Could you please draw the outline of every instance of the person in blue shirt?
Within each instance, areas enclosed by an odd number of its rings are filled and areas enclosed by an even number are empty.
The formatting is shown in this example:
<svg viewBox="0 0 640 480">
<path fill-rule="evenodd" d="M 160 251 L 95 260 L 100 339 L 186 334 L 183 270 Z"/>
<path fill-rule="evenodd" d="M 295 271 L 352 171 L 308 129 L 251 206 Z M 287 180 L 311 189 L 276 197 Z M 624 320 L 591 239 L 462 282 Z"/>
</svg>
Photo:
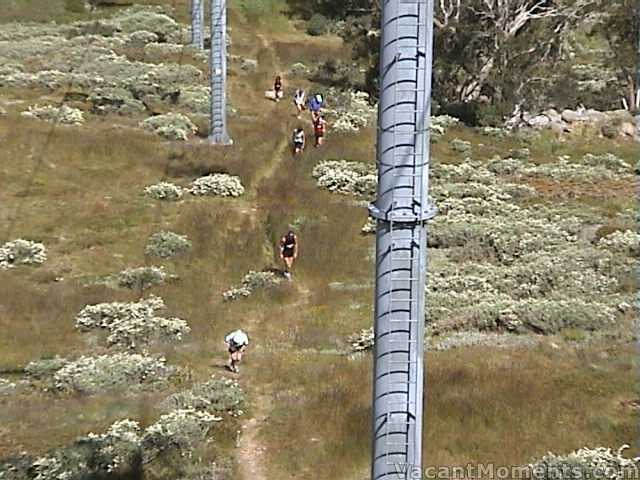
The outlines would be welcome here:
<svg viewBox="0 0 640 480">
<path fill-rule="evenodd" d="M 320 116 L 321 109 L 324 105 L 324 100 L 321 94 L 315 94 L 310 98 L 309 103 L 309 109 L 311 113 L 312 117 L 312 121 L 315 123 Z"/>
</svg>

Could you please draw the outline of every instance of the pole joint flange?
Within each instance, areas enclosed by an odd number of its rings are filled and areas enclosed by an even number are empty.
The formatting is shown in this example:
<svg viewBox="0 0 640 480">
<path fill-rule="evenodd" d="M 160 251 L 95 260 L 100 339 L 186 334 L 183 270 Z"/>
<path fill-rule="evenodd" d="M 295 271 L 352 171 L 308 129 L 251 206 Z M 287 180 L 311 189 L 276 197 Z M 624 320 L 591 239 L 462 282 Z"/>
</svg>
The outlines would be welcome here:
<svg viewBox="0 0 640 480">
<path fill-rule="evenodd" d="M 380 221 L 398 223 L 408 223 L 423 224 L 434 218 L 438 212 L 437 207 L 432 204 L 428 204 L 417 214 L 410 212 L 406 212 L 398 209 L 385 212 L 380 209 L 373 203 L 368 206 L 368 209 L 370 216 Z"/>
</svg>

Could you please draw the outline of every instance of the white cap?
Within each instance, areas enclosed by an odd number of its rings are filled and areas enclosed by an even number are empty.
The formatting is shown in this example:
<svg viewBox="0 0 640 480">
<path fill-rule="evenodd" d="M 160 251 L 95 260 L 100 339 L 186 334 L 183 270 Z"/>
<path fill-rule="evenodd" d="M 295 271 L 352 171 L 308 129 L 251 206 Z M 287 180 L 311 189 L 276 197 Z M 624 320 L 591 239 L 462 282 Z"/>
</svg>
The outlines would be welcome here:
<svg viewBox="0 0 640 480">
<path fill-rule="evenodd" d="M 229 334 L 225 339 L 226 343 L 232 341 L 237 345 L 248 345 L 249 341 L 248 337 L 246 333 L 239 329 Z"/>
</svg>

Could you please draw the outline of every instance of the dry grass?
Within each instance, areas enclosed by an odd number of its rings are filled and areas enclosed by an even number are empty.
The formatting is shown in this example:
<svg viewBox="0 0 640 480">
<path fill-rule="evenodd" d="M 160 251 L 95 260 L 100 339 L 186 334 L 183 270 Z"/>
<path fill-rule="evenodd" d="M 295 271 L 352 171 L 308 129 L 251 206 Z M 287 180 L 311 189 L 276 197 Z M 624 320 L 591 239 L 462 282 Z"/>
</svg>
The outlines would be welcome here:
<svg viewBox="0 0 640 480">
<path fill-rule="evenodd" d="M 309 67 L 315 67 L 335 57 L 336 53 L 341 50 L 340 55 L 346 57 L 349 53 L 344 51 L 344 46 L 340 38 L 336 36 L 310 36 L 308 35 L 302 36 L 298 33 L 295 35 L 278 35 L 274 37 L 278 39 L 274 43 L 274 47 L 283 64 L 289 66 L 295 63 L 300 62 Z M 300 47 L 301 43 L 304 43 L 304 48 Z"/>
<path fill-rule="evenodd" d="M 2 12 L 0 14 L 0 22 L 19 22 L 28 19 L 35 22 L 56 21 L 64 22 L 81 19 L 84 17 L 83 13 L 77 9 L 77 2 L 66 0 L 9 0 L 3 4 Z"/>
<path fill-rule="evenodd" d="M 102 397 L 74 398 L 57 398 L 49 396 L 21 396 L 18 402 L 7 402 L 0 411 L 0 457 L 4 457 L 24 451 L 35 454 L 42 454 L 52 448 L 67 446 L 78 437 L 83 436 L 92 431 L 97 433 L 105 430 L 114 422 L 128 416 L 139 419 L 143 424 L 151 424 L 158 415 L 151 407 L 164 397 L 156 395 L 145 395 L 136 397 L 113 395 Z M 43 410 L 48 413 L 43 416 Z"/>
<path fill-rule="evenodd" d="M 428 384 L 425 453 L 429 463 L 438 465 L 461 464 L 468 462 L 494 462 L 499 465 L 518 465 L 549 451 L 564 452 L 586 445 L 620 445 L 637 437 L 637 419 L 619 403 L 624 399 L 635 398 L 638 392 L 634 384 L 637 365 L 633 348 L 611 349 L 606 358 L 601 351 L 543 349 L 531 351 L 492 352 L 480 349 L 452 352 L 428 357 Z"/>
<path fill-rule="evenodd" d="M 82 349 L 84 343 L 80 335 L 74 330 L 73 317 L 86 304 L 101 298 L 105 292 L 101 288 L 79 289 L 76 285 L 64 283 L 49 283 L 42 285 L 36 284 L 25 275 L 16 275 L 14 271 L 0 272 L 0 283 L 4 286 L 0 291 L 0 328 L 4 332 L 0 339 L 0 369 L 10 369 L 20 368 L 34 358 L 49 357 L 59 354 L 63 356 Z"/>
<path fill-rule="evenodd" d="M 501 465 L 521 465 L 549 451 L 564 452 L 586 445 L 620 445 L 637 439 L 637 414 L 623 404 L 639 394 L 636 383 L 637 360 L 632 348 L 612 349 L 607 353 L 594 350 L 556 350 L 547 348 L 531 351 L 522 350 L 499 352 L 478 348 L 427 355 L 426 411 L 424 443 L 425 464 L 436 466 L 461 465 L 480 462 Z M 314 355 L 303 357 L 292 353 L 269 356 L 270 372 L 261 372 L 260 381 L 273 382 L 275 406 L 271 425 L 263 433 L 274 461 L 272 473 L 274 478 L 285 475 L 295 478 L 316 478 L 319 470 L 333 478 L 352 478 L 355 471 L 364 471 L 369 460 L 371 357 L 367 356 L 356 360 Z M 310 446 L 301 450 L 296 447 L 301 441 Z"/>
</svg>

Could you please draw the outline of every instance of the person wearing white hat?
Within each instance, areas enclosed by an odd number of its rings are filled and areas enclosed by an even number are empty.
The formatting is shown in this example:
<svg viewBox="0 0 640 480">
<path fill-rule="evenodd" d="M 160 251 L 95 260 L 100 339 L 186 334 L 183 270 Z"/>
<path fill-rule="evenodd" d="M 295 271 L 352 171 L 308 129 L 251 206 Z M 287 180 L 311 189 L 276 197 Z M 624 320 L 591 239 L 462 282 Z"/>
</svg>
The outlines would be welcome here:
<svg viewBox="0 0 640 480">
<path fill-rule="evenodd" d="M 224 341 L 228 348 L 229 356 L 229 360 L 227 367 L 231 372 L 239 373 L 239 369 L 238 365 L 242 359 L 242 356 L 249 343 L 248 335 L 240 329 L 238 329 L 230 333 L 226 336 Z"/>
</svg>

